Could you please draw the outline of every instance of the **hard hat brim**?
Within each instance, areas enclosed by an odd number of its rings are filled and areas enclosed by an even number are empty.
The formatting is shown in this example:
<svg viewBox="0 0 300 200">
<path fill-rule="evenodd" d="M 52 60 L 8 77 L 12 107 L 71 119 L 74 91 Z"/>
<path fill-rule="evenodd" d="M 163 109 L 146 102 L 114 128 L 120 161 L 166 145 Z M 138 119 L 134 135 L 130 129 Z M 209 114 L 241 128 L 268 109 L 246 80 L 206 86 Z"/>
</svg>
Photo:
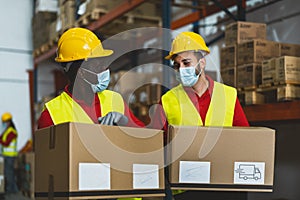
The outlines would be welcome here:
<svg viewBox="0 0 300 200">
<path fill-rule="evenodd" d="M 113 54 L 113 50 L 107 49 L 103 49 L 105 50 L 101 51 L 101 53 L 89 56 L 86 58 L 91 58 L 104 57 L 109 56 Z"/>
<path fill-rule="evenodd" d="M 169 55 L 164 57 L 165 59 L 170 60 L 173 56 L 175 54 L 169 54 Z"/>
</svg>

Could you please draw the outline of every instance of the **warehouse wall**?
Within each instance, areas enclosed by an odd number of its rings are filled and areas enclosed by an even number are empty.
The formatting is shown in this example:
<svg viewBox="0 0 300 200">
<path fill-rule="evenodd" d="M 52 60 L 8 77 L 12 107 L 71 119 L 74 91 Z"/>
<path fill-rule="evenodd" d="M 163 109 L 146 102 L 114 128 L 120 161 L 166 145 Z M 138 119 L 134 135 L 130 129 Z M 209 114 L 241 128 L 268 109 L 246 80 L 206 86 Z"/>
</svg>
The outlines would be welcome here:
<svg viewBox="0 0 300 200">
<path fill-rule="evenodd" d="M 33 67 L 32 58 L 31 27 L 31 19 L 33 11 L 33 0 L 0 0 L 1 9 L 0 18 L 1 16 L 0 24 L 1 28 L 0 47 L 0 57 L 1 63 L 0 67 L 1 71 L 0 76 L 0 91 L 2 92 L 1 96 L 0 113 L 8 111 L 13 114 L 15 124 L 19 133 L 18 149 L 22 148 L 28 139 L 31 138 L 31 128 L 30 115 L 29 88 L 28 75 L 27 70 Z"/>
</svg>

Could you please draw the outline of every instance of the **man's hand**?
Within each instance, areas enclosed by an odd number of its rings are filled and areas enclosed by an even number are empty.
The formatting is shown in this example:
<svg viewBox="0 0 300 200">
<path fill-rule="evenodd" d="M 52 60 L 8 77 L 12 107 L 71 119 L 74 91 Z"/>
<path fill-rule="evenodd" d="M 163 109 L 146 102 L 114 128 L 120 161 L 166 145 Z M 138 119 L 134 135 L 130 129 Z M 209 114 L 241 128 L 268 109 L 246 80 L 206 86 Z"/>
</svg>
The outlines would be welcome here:
<svg viewBox="0 0 300 200">
<path fill-rule="evenodd" d="M 105 125 L 112 125 L 123 126 L 127 125 L 128 121 L 128 118 L 124 115 L 118 112 L 109 112 L 108 114 L 102 117 L 99 117 L 98 120 L 100 124 Z"/>
</svg>

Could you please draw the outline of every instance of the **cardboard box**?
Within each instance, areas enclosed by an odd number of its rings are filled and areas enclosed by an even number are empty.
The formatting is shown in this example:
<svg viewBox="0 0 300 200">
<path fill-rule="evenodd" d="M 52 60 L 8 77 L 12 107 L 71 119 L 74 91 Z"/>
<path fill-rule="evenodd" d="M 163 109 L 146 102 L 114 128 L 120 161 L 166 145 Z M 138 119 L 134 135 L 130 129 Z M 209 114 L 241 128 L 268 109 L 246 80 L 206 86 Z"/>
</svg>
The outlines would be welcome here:
<svg viewBox="0 0 300 200">
<path fill-rule="evenodd" d="M 300 82 L 300 57 L 284 56 L 283 57 L 277 58 L 275 62 L 276 68 L 276 81 L 281 83 L 286 83 L 299 84 Z"/>
<path fill-rule="evenodd" d="M 221 70 L 223 70 L 232 67 L 236 66 L 236 45 L 233 45 L 229 46 L 221 48 L 221 52 L 220 53 L 221 57 L 220 62 Z"/>
<path fill-rule="evenodd" d="M 266 39 L 266 24 L 262 23 L 248 22 L 240 21 L 238 22 L 234 22 L 226 26 L 225 33 L 225 44 L 228 45 L 232 45 L 248 41 L 255 39 Z"/>
<path fill-rule="evenodd" d="M 237 59 L 237 65 L 247 64 L 252 63 L 260 63 L 265 60 L 270 59 L 274 57 L 279 57 L 280 55 L 279 47 L 279 43 L 273 41 L 265 40 L 253 40 L 251 41 L 250 41 L 238 44 Z"/>
<path fill-rule="evenodd" d="M 280 56 L 291 56 L 300 57 L 300 45 L 298 44 L 292 44 L 284 43 L 280 43 Z"/>
<path fill-rule="evenodd" d="M 224 84 L 234 87 L 236 87 L 236 76 L 237 78 L 236 71 L 236 67 L 232 67 L 227 69 L 221 70 L 221 77 Z"/>
<path fill-rule="evenodd" d="M 19 176 L 17 180 L 19 181 L 18 185 L 20 190 L 24 196 L 34 199 L 34 171 L 35 173 L 34 166 L 35 166 L 34 161 L 34 153 L 32 152 L 27 152 L 25 153 L 20 153 L 18 156 L 18 163 L 17 161 L 18 169 L 18 174 Z"/>
<path fill-rule="evenodd" d="M 262 85 L 270 84 L 274 84 L 274 83 L 276 80 L 276 68 L 275 64 L 276 58 L 271 58 L 271 59 L 263 61 L 262 64 Z"/>
<path fill-rule="evenodd" d="M 179 126 L 170 126 L 168 135 L 170 143 L 169 159 L 170 167 L 170 184 L 172 189 L 195 190 L 234 191 L 244 191 L 267 192 L 271 192 L 273 188 L 275 145 L 275 130 L 262 127 L 215 127 Z"/>
<path fill-rule="evenodd" d="M 56 13 L 50 12 L 39 12 L 35 14 L 32 19 L 32 31 L 33 37 L 32 35 L 33 48 L 36 49 L 40 47 L 44 44 L 49 42 L 49 38 L 50 24 L 57 19 L 57 17 Z"/>
<path fill-rule="evenodd" d="M 58 9 L 58 1 L 56 0 L 36 0 L 35 3 L 35 13 L 42 12 L 52 12 L 56 13 Z"/>
<path fill-rule="evenodd" d="M 237 87 L 240 88 L 255 88 L 261 84 L 262 82 L 262 65 L 258 63 L 250 63 L 252 64 L 248 64 L 240 66 L 237 67 Z"/>
<path fill-rule="evenodd" d="M 65 123 L 36 131 L 35 135 L 35 199 L 99 199 L 131 197 L 164 196 L 164 167 L 163 132 L 159 130 L 111 126 L 104 126 L 95 124 L 73 123 Z"/>
<path fill-rule="evenodd" d="M 254 91 L 245 91 L 245 105 L 250 105 L 261 104 L 265 103 L 265 97 L 262 93 Z"/>
<path fill-rule="evenodd" d="M 300 87 L 299 85 L 295 85 L 287 84 L 288 85 L 280 86 L 277 89 L 277 101 L 278 101 L 295 100 L 300 99 Z"/>
<path fill-rule="evenodd" d="M 60 13 L 59 17 L 61 21 L 62 25 L 62 30 L 64 31 L 72 27 L 74 27 L 76 18 L 76 8 L 75 1 L 68 0 L 67 2 L 66 0 L 62 6 L 60 6 Z"/>
</svg>

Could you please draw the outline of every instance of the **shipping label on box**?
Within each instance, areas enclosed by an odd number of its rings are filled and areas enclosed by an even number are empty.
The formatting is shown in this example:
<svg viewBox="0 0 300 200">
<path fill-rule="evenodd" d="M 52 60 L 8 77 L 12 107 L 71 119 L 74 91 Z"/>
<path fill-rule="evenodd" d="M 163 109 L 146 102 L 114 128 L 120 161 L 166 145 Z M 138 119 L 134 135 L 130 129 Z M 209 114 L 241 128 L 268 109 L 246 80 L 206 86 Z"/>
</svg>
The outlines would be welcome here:
<svg viewBox="0 0 300 200">
<path fill-rule="evenodd" d="M 249 41 L 255 39 L 261 39 L 265 40 L 266 38 L 266 24 L 262 23 L 249 22 L 245 22 L 239 21 L 240 22 L 235 22 L 230 24 L 226 26 L 225 35 L 225 44 L 228 45 L 238 44 L 239 43 Z"/>
<path fill-rule="evenodd" d="M 236 45 L 231 45 L 233 46 L 229 46 L 221 48 L 221 52 L 220 53 L 221 57 L 220 58 L 220 62 L 221 70 L 223 70 L 232 67 L 236 66 Z"/>
<path fill-rule="evenodd" d="M 248 64 L 240 66 L 237 67 L 237 87 L 240 88 L 255 88 L 261 84 L 262 82 L 262 65 L 258 63 L 251 63 L 253 64 Z"/>
<path fill-rule="evenodd" d="M 170 184 L 172 189 L 192 190 L 239 191 L 272 192 L 273 187 L 275 148 L 275 130 L 263 127 L 209 127 L 187 126 L 169 126 L 168 139 L 170 147 L 168 154 L 170 165 L 169 164 L 170 176 L 169 174 Z"/>
<path fill-rule="evenodd" d="M 162 130 L 123 127 L 78 123 L 65 123 L 36 131 L 35 135 L 35 193 L 36 199 L 42 199 L 46 198 L 57 199 L 99 199 L 118 198 L 164 196 L 164 159 L 163 134 Z"/>
<path fill-rule="evenodd" d="M 300 57 L 284 56 L 283 57 L 277 58 L 275 62 L 276 68 L 276 81 L 282 83 L 290 83 L 299 84 L 300 82 Z"/>
<path fill-rule="evenodd" d="M 279 57 L 280 53 L 279 47 L 279 43 L 273 41 L 265 40 L 251 40 L 253 41 L 246 42 L 239 44 L 238 43 L 237 60 L 237 64 L 239 65 L 253 63 L 260 63 L 265 60 L 270 59 L 274 57 Z"/>
</svg>

